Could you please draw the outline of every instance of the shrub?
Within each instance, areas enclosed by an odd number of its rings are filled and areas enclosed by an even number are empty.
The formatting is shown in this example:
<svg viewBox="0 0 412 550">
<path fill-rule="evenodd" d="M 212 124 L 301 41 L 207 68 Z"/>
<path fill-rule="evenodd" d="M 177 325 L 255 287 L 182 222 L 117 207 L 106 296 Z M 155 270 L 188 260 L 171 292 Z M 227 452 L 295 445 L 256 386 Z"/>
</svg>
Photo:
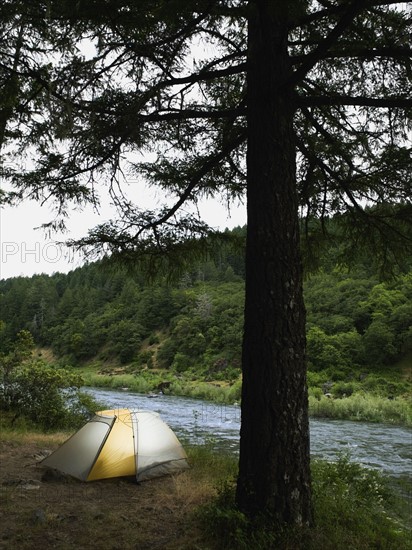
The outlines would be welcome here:
<svg viewBox="0 0 412 550">
<path fill-rule="evenodd" d="M 332 392 L 335 397 L 348 397 L 354 393 L 355 389 L 355 385 L 351 382 L 338 382 L 334 384 L 332 388 Z"/>
<path fill-rule="evenodd" d="M 192 361 L 188 356 L 183 353 L 179 352 L 177 352 L 174 356 L 172 367 L 173 370 L 179 373 L 183 372 L 189 369 L 192 365 Z"/>
<path fill-rule="evenodd" d="M 13 412 L 16 416 L 24 416 L 46 429 L 75 427 L 84 422 L 88 415 L 91 404 L 91 400 L 79 391 L 83 381 L 81 377 L 64 369 L 56 368 L 38 360 L 29 362 L 15 368 L 9 377 L 7 384 L 3 385 L 0 395 L 0 405 L 2 409 Z"/>
<path fill-rule="evenodd" d="M 202 526 L 213 539 L 218 540 L 222 548 L 234 548 L 245 549 L 250 548 L 247 534 L 248 528 L 248 521 L 245 515 L 236 508 L 234 494 L 234 484 L 226 481 L 218 490 L 218 494 L 215 500 L 202 507 L 198 516 Z"/>
<path fill-rule="evenodd" d="M 322 389 L 318 387 L 313 387 L 315 388 L 309 388 L 309 396 L 319 401 L 322 397 L 324 395 Z"/>
<path fill-rule="evenodd" d="M 157 363 L 160 368 L 168 368 L 172 365 L 174 357 L 177 351 L 177 346 L 175 341 L 170 338 L 166 338 L 160 346 L 157 353 Z"/>
<path fill-rule="evenodd" d="M 383 520 L 383 503 L 389 499 L 389 491 L 387 482 L 379 472 L 365 468 L 358 464 L 350 461 L 350 456 L 342 453 L 336 462 L 313 461 L 312 465 L 313 485 L 313 494 L 315 505 L 315 520 L 320 528 L 334 530 L 337 534 L 341 531 L 350 532 L 361 532 L 370 537 L 377 528 L 375 521 L 380 515 Z"/>
<path fill-rule="evenodd" d="M 211 547 L 225 549 L 248 550 L 253 547 L 262 550 L 317 550 L 321 548 L 327 550 L 341 550 L 349 548 L 365 549 L 380 549 L 411 548 L 409 532 L 387 514 L 392 511 L 392 495 L 387 481 L 379 472 L 365 468 L 358 464 L 351 462 L 348 454 L 342 454 L 335 463 L 314 460 L 312 464 L 315 525 L 311 527 L 297 527 L 285 528 L 275 525 L 268 514 L 251 520 L 238 510 L 235 503 L 235 483 L 229 480 L 220 485 L 216 497 L 197 511 L 197 517 L 207 539 L 212 538 L 214 542 Z"/>
<path fill-rule="evenodd" d="M 145 365 L 149 368 L 153 368 L 153 353 L 151 350 L 145 349 L 147 350 L 143 350 L 138 354 L 137 359 L 137 363 L 144 366 Z"/>
</svg>

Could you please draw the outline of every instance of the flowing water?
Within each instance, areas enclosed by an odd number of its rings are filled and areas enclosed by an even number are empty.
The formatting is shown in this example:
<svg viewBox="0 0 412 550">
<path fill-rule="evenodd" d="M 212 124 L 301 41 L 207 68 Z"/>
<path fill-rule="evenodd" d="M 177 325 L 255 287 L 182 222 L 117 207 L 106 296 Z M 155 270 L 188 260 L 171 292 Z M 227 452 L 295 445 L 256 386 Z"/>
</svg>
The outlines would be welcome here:
<svg viewBox="0 0 412 550">
<path fill-rule="evenodd" d="M 334 461 L 341 453 L 349 453 L 351 460 L 372 468 L 378 469 L 389 476 L 401 479 L 409 486 L 411 482 L 412 462 L 412 430 L 404 427 L 399 427 L 382 424 L 353 422 L 349 421 L 310 419 L 311 456 Z M 224 405 L 183 397 L 161 395 L 150 398 L 148 396 L 127 391 L 111 390 L 96 388 L 86 388 L 87 392 L 92 394 L 97 401 L 105 403 L 108 408 L 125 408 L 148 409 L 158 412 L 185 444 L 194 444 L 207 443 L 217 450 L 224 450 L 236 453 L 239 447 L 240 407 L 235 405 Z"/>
</svg>

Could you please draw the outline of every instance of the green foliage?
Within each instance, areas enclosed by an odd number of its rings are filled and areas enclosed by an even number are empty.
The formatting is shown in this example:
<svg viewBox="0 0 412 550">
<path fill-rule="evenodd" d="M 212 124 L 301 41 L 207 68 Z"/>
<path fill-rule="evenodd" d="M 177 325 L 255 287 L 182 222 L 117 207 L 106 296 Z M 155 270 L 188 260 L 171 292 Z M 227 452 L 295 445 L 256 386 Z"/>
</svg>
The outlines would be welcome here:
<svg viewBox="0 0 412 550">
<path fill-rule="evenodd" d="M 140 352 L 147 345 L 156 347 L 153 367 L 159 360 L 159 366 L 171 367 L 177 350 L 189 358 L 189 363 L 181 366 L 177 356 L 176 363 L 180 371 L 195 365 L 214 369 L 214 364 L 222 359 L 228 367 L 239 364 L 243 305 L 243 282 L 239 273 L 243 273 L 243 249 L 236 254 L 228 245 L 219 249 L 210 248 L 210 254 L 217 257 L 218 267 L 211 258 L 196 265 L 182 279 L 186 282 L 175 287 L 165 283 L 160 277 L 153 285 L 142 285 L 143 276 L 137 272 L 132 273 L 107 267 L 107 263 L 93 264 L 64 275 L 18 278 L 0 282 L 0 304 L 5 326 L 1 343 L 15 338 L 18 329 L 32 325 L 36 309 L 41 307 L 44 322 L 34 334 L 37 345 L 51 346 L 56 355 L 72 364 L 81 364 L 95 357 L 127 365 L 141 360 Z M 31 299 L 34 308 L 22 307 Z M 228 278 L 233 282 L 226 282 L 228 269 L 234 275 Z M 45 300 L 46 295 L 54 298 Z M 33 287 L 37 289 L 33 296 Z"/>
<path fill-rule="evenodd" d="M 76 426 L 85 421 L 90 410 L 96 405 L 91 399 L 80 391 L 83 381 L 79 375 L 64 369 L 54 367 L 40 360 L 31 360 L 31 349 L 34 343 L 29 332 L 22 331 L 8 354 L 1 354 L 0 373 L 1 378 L 0 387 L 0 410 L 13 413 L 15 418 L 23 416 L 38 425 L 46 429 L 66 428 Z"/>
<path fill-rule="evenodd" d="M 157 358 L 158 365 L 162 368 L 169 368 L 172 364 L 176 353 L 178 349 L 176 341 L 172 338 L 168 337 L 169 338 L 164 339 L 158 351 Z"/>
<path fill-rule="evenodd" d="M 157 390 L 159 385 L 167 378 L 151 371 L 146 370 L 133 374 L 119 374 L 114 376 L 107 374 L 97 374 L 88 370 L 79 369 L 82 374 L 82 377 L 85 385 L 89 386 L 102 387 L 116 389 L 128 388 L 131 391 L 142 393 L 147 393 Z"/>
<path fill-rule="evenodd" d="M 236 508 L 235 501 L 235 496 L 234 483 L 225 482 L 218 490 L 217 496 L 213 503 L 204 506 L 200 513 L 199 517 L 204 529 L 208 536 L 218 541 L 222 548 L 234 548 L 245 549 L 252 547 L 246 543 L 251 542 L 248 531 L 249 529 L 249 523 L 245 515 Z"/>
<path fill-rule="evenodd" d="M 130 363 L 138 354 L 142 341 L 142 334 L 144 331 L 142 327 L 136 319 L 122 319 L 110 325 L 107 331 L 107 342 L 108 348 L 113 356 L 117 356 L 122 364 Z"/>
<path fill-rule="evenodd" d="M 312 466 L 313 480 L 313 494 L 315 505 L 315 519 L 318 528 L 324 535 L 328 534 L 328 548 L 354 547 L 359 548 L 393 548 L 397 547 L 412 548 L 408 532 L 399 525 L 396 520 L 387 515 L 391 505 L 392 498 L 387 479 L 383 478 L 379 472 L 367 469 L 356 463 L 351 462 L 349 455 L 341 455 L 336 463 L 328 463 L 320 461 L 315 461 Z"/>
<path fill-rule="evenodd" d="M 11 411 L 17 416 L 23 416 L 46 429 L 67 428 L 77 426 L 84 422 L 94 403 L 79 391 L 83 381 L 78 375 L 62 369 L 54 368 L 40 361 L 31 361 L 15 369 L 7 387 L 7 392 L 0 397 L 0 406 L 3 410 Z"/>
<path fill-rule="evenodd" d="M 336 270 L 329 273 L 319 273 L 306 282 L 305 295 L 308 318 L 308 356 L 311 369 L 322 370 L 329 368 L 375 367 L 394 363 L 408 351 L 410 346 L 410 334 L 412 323 L 412 311 L 410 306 L 412 295 L 411 273 L 407 273 L 390 282 L 377 283 L 373 276 L 365 280 L 362 270 L 358 269 L 351 274 Z"/>
<path fill-rule="evenodd" d="M 365 549 L 377 549 L 412 548 L 407 527 L 402 526 L 396 516 L 394 504 L 395 498 L 387 480 L 379 472 L 365 468 L 358 464 L 351 462 L 349 455 L 341 455 L 336 462 L 312 461 L 312 478 L 315 515 L 315 525 L 311 528 L 304 527 L 286 528 L 274 525 L 269 517 L 263 516 L 250 520 L 235 507 L 235 484 L 229 477 L 218 486 L 217 494 L 213 501 L 201 507 L 197 514 L 197 518 L 204 531 L 206 540 L 212 540 L 216 547 L 227 550 L 257 548 L 264 550 L 276 549 L 283 550 L 317 550 L 321 548 L 327 550 L 344 550 L 348 548 Z"/>
<path fill-rule="evenodd" d="M 11 343 L 9 341 L 6 350 L 0 353 L 0 375 L 1 379 L 0 386 L 0 406 L 7 411 L 8 404 L 13 399 L 14 381 L 15 373 L 20 366 L 31 357 L 34 342 L 32 336 L 28 331 L 22 330 L 17 334 L 15 342 Z M 5 325 L 3 322 L 0 328 L 3 334 Z"/>
<path fill-rule="evenodd" d="M 358 511 L 363 507 L 380 506 L 389 497 L 389 490 L 386 481 L 379 472 L 365 468 L 357 463 L 351 462 L 349 454 L 345 453 L 340 455 L 339 459 L 335 462 L 314 461 L 312 467 L 314 482 L 314 496 L 318 504 L 318 512 L 322 508 L 323 521 L 327 511 L 334 521 L 347 521 L 341 515 L 341 505 L 349 514 Z"/>
<path fill-rule="evenodd" d="M 382 317 L 373 320 L 363 335 L 363 339 L 365 350 L 365 355 L 369 360 L 378 365 L 381 365 L 395 360 L 398 352 L 395 345 L 395 335 L 382 316 Z"/>
<path fill-rule="evenodd" d="M 409 397 L 401 397 L 390 399 L 381 397 L 374 395 L 365 395 L 361 393 L 356 393 L 340 399 L 330 398 L 323 395 L 318 391 L 310 390 L 309 395 L 309 413 L 314 417 L 351 420 L 373 422 L 381 422 L 408 426 L 412 426 L 412 405 Z"/>
<path fill-rule="evenodd" d="M 131 273 L 107 267 L 106 262 L 87 265 L 66 275 L 40 276 L 0 281 L 0 303 L 3 322 L 0 331 L 2 361 L 13 361 L 7 350 L 12 350 L 19 330 L 36 325 L 33 335 L 36 345 L 49 345 L 61 363 L 82 366 L 93 361 L 113 367 L 124 366 L 124 372 L 135 374 L 131 381 L 116 381 L 117 376 L 99 377 L 99 384 L 126 386 L 151 391 L 156 388 L 142 373 L 142 369 L 167 370 L 172 377 L 171 391 L 179 394 L 188 393 L 215 400 L 219 394 L 224 402 L 238 401 L 240 397 L 244 294 L 242 247 L 236 251 L 221 243 L 210 251 L 210 257 L 194 266 L 173 286 L 160 278 L 149 286 L 139 271 Z M 407 375 L 412 348 L 412 272 L 406 273 L 393 280 L 380 282 L 370 265 L 361 261 L 350 272 L 337 266 L 338 251 L 331 246 L 320 270 L 305 282 L 305 299 L 307 311 L 307 350 L 309 366 L 308 379 L 314 414 L 356 416 L 352 404 L 362 406 L 364 418 L 407 418 L 399 402 L 394 403 L 398 412 L 392 414 L 386 400 L 407 395 L 411 387 Z M 381 399 L 382 405 L 372 407 L 369 401 L 355 397 L 366 392 Z M 220 382 L 229 382 L 231 386 L 221 390 L 211 385 Z M 245 229 L 238 228 L 229 233 L 240 239 Z M 194 389 L 190 380 L 209 382 Z M 325 393 L 332 394 L 335 404 L 322 399 Z M 392 366 L 405 358 L 404 367 L 398 368 Z M 338 405 L 335 401 L 351 397 L 350 401 Z"/>
<path fill-rule="evenodd" d="M 93 405 L 79 390 L 83 382 L 78 375 L 62 369 L 54 368 L 40 361 L 29 362 L 15 370 L 10 380 L 6 392 L 0 397 L 0 407 L 4 410 L 13 412 L 16 416 L 23 415 L 35 423 L 47 429 L 66 428 L 76 426 L 84 422 L 90 409 L 86 408 Z"/>
<path fill-rule="evenodd" d="M 34 346 L 34 341 L 31 333 L 26 330 L 22 330 L 17 334 L 15 342 L 11 344 L 9 343 L 5 350 L 0 353 L 0 367 L 3 378 L 3 382 L 7 382 L 9 376 L 15 368 L 30 357 Z M 0 331 L 3 332 L 5 327 L 5 322 L 0 327 Z"/>
</svg>

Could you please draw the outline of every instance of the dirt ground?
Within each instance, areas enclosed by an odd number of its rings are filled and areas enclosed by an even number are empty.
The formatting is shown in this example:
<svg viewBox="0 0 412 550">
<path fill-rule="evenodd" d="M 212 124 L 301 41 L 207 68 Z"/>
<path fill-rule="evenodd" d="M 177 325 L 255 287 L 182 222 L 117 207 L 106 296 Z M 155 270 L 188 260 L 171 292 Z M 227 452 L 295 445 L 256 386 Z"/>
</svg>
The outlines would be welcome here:
<svg viewBox="0 0 412 550">
<path fill-rule="evenodd" d="M 189 550 L 213 548 L 202 540 L 202 535 L 193 519 L 193 509 L 206 500 L 212 491 L 205 480 L 194 480 L 193 470 L 188 470 L 172 477 L 165 477 L 137 484 L 135 480 L 117 479 L 85 483 L 70 479 L 48 479 L 44 477 L 45 469 L 38 461 L 57 446 L 56 440 L 43 438 L 38 441 L 32 438 L 20 441 L 0 441 L 0 549 L 60 549 L 138 550 L 175 549 Z"/>
</svg>

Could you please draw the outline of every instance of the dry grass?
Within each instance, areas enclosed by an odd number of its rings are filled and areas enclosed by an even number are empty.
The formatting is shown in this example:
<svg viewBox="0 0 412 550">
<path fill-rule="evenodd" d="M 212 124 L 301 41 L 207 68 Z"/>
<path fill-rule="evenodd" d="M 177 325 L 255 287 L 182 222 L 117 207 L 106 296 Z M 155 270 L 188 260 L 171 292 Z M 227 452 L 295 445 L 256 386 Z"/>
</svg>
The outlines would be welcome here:
<svg viewBox="0 0 412 550">
<path fill-rule="evenodd" d="M 38 456 L 46 449 L 53 449 L 66 438 L 67 434 L 44 435 L 31 433 L 21 434 L 13 439 L 12 434 L 2 431 L 0 440 L 0 548 L 26 550 L 37 548 L 58 548 L 62 550 L 77 548 L 83 550 L 101 548 L 108 550 L 146 549 L 183 550 L 214 548 L 205 542 L 193 518 L 193 511 L 216 493 L 215 486 L 216 480 L 211 480 L 205 475 L 206 469 L 199 458 L 190 470 L 171 476 L 145 482 L 138 485 L 134 480 L 118 479 L 86 483 L 74 481 L 42 481 L 43 470 L 38 463 Z"/>
<path fill-rule="evenodd" d="M 364 483 L 365 472 L 357 466 L 351 466 L 343 460 L 336 465 L 321 464 L 313 471 L 318 526 L 309 533 L 289 533 L 281 544 L 273 545 L 273 532 L 255 532 L 252 544 L 249 535 L 239 523 L 239 515 L 216 499 L 217 487 L 228 488 L 227 481 L 235 476 L 236 462 L 232 459 L 212 454 L 199 447 L 188 448 L 191 469 L 174 476 L 165 477 L 137 484 L 132 479 L 116 479 L 85 483 L 72 480 L 44 481 L 42 477 L 44 471 L 37 461 L 45 450 L 52 450 L 68 437 L 68 433 L 48 434 L 26 431 L 17 432 L 0 426 L 0 549 L 21 550 L 43 549 L 78 550 L 100 549 L 107 550 L 221 550 L 223 542 L 228 539 L 228 529 L 235 544 L 232 548 L 282 548 L 292 550 L 305 548 L 340 549 L 352 548 L 377 549 L 412 548 L 407 542 L 407 531 L 399 521 L 390 520 L 382 506 L 376 480 L 367 476 L 368 484 Z M 202 531 L 194 513 L 201 505 L 208 504 L 202 511 L 203 523 Z M 212 531 L 219 534 L 220 538 L 211 540 Z M 226 495 L 220 492 L 220 499 Z"/>
</svg>

